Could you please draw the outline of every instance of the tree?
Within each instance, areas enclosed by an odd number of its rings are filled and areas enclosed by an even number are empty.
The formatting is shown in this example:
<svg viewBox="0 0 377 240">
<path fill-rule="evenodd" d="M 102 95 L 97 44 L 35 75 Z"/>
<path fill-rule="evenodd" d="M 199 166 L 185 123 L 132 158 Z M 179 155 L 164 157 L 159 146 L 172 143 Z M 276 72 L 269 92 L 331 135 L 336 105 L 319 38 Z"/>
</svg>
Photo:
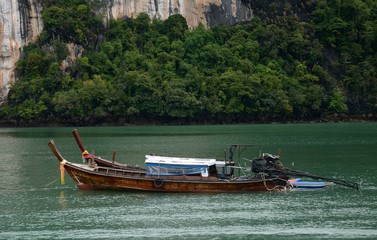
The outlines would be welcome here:
<svg viewBox="0 0 377 240">
<path fill-rule="evenodd" d="M 346 97 L 345 96 L 337 86 L 336 88 L 334 88 L 330 97 L 330 100 L 328 109 L 329 113 L 346 113 L 348 110 L 348 108 L 345 101 L 346 101 Z"/>
<path fill-rule="evenodd" d="M 92 120 L 99 120 L 109 116 L 112 111 L 112 107 L 114 103 L 115 90 L 111 83 L 102 79 L 96 74 L 93 79 L 80 82 L 76 84 L 75 89 L 72 89 L 67 92 L 57 92 L 55 95 L 53 100 L 54 108 L 58 115 L 63 116 L 68 116 L 72 118 L 77 118 L 89 122 Z"/>
<path fill-rule="evenodd" d="M 181 15 L 179 14 L 175 14 L 170 16 L 165 20 L 161 26 L 160 33 L 167 36 L 170 42 L 172 42 L 178 40 L 183 40 L 184 38 L 185 33 L 188 29 L 187 23 L 185 18 Z"/>
<path fill-rule="evenodd" d="M 53 39 L 57 38 L 65 42 L 73 42 L 77 44 L 81 44 L 87 46 L 94 45 L 96 39 L 99 33 L 103 32 L 103 26 L 101 21 L 91 9 L 88 1 L 75 0 L 73 1 L 67 1 L 64 5 L 61 3 L 47 8 L 43 11 L 42 16 L 44 27 L 45 34 L 49 39 Z"/>
</svg>

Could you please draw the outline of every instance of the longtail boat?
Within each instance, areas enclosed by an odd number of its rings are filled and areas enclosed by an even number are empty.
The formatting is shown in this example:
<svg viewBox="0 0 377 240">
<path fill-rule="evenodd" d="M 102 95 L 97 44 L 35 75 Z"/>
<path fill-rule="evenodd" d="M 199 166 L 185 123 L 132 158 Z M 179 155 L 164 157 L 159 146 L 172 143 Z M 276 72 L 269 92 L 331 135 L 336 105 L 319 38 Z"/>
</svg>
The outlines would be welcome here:
<svg viewBox="0 0 377 240">
<path fill-rule="evenodd" d="M 81 164 L 73 163 L 64 159 L 58 150 L 53 140 L 50 140 L 48 145 L 62 166 L 68 173 L 76 184 L 79 189 L 140 190 L 138 191 L 165 192 L 242 192 L 265 191 L 281 191 L 291 187 L 287 176 L 259 174 L 241 175 L 236 175 L 234 170 L 239 168 L 234 163 L 232 154 L 227 161 L 218 161 L 214 159 L 196 158 L 182 158 L 150 155 L 146 155 L 146 170 L 125 169 L 119 168 L 99 166 L 94 162 L 89 161 L 88 164 Z M 230 153 L 234 153 L 234 149 L 240 149 L 249 146 L 243 145 L 231 145 Z"/>
<path fill-rule="evenodd" d="M 50 148 L 61 164 L 61 169 L 65 168 L 75 182 L 79 189 L 114 189 L 173 192 L 236 192 L 281 190 L 289 188 L 321 188 L 333 183 L 356 189 L 360 189 L 360 184 L 336 178 L 323 177 L 284 167 L 280 160 L 280 156 L 260 152 L 259 156 L 252 160 L 241 158 L 250 161 L 251 165 L 248 171 L 240 165 L 241 154 L 248 148 L 260 148 L 260 146 L 249 144 L 233 144 L 226 147 L 224 160 L 197 158 L 189 158 L 146 155 L 146 168 L 124 164 L 115 161 L 115 150 L 112 160 L 107 160 L 93 154 L 89 155 L 78 133 L 77 129 L 73 129 L 73 134 L 83 156 L 88 155 L 85 159 L 87 164 L 80 164 L 69 162 L 62 157 L 52 140 L 48 144 Z M 324 180 L 325 182 L 292 181 L 292 176 L 309 178 L 317 180 Z M 239 162 L 235 161 L 236 154 Z"/>
<path fill-rule="evenodd" d="M 90 161 L 95 162 L 98 166 L 114 168 L 122 169 L 127 170 L 141 171 L 145 171 L 145 168 L 143 168 L 139 166 L 133 166 L 122 163 L 115 161 L 116 152 L 113 149 L 112 156 L 112 160 L 108 160 L 94 154 L 94 153 L 90 154 L 88 150 L 85 149 L 83 142 L 81 138 L 77 129 L 74 129 L 72 132 L 78 146 L 81 151 L 82 156 L 83 160 L 87 162 Z"/>
</svg>

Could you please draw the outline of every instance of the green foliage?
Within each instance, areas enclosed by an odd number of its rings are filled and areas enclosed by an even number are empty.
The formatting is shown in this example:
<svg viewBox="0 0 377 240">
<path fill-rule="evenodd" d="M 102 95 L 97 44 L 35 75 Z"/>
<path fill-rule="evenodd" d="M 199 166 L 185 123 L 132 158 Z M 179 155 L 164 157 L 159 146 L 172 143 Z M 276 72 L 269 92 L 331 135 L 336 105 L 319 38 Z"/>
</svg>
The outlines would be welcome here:
<svg viewBox="0 0 377 240">
<path fill-rule="evenodd" d="M 100 122 L 111 122 L 117 119 L 157 119 L 214 122 L 264 121 L 320 118 L 324 114 L 346 114 L 375 115 L 377 110 L 377 3 L 373 1 L 352 0 L 342 1 L 319 0 L 315 1 L 285 1 L 281 2 L 243 1 L 252 7 L 259 16 L 246 23 L 232 26 L 219 25 L 207 30 L 202 24 L 189 31 L 185 18 L 180 15 L 172 15 L 166 21 L 153 20 L 144 12 L 134 19 L 112 20 L 104 30 L 99 16 L 94 14 L 94 2 L 86 0 L 43 0 L 44 30 L 37 45 L 27 45 L 17 65 L 18 80 L 10 91 L 7 104 L 0 108 L 0 115 L 5 118 L 19 120 L 53 120 L 72 123 L 93 124 Z M 66 43 L 82 44 L 86 50 L 66 69 L 62 70 L 61 63 L 69 55 Z"/>
<path fill-rule="evenodd" d="M 71 42 L 88 46 L 88 47 L 94 44 L 97 38 L 98 34 L 100 34 L 103 29 L 101 19 L 95 15 L 95 14 L 91 9 L 90 2 L 83 0 L 72 0 L 68 1 L 57 1 L 52 4 L 51 2 L 45 3 L 48 7 L 43 11 L 42 16 L 44 27 L 44 40 L 56 39 L 69 43 Z"/>
<path fill-rule="evenodd" d="M 161 24 L 161 29 L 159 30 L 160 34 L 165 35 L 168 37 L 170 42 L 178 40 L 184 40 L 184 37 L 185 33 L 188 29 L 187 23 L 185 18 L 183 16 L 176 14 L 177 15 L 173 15 L 163 22 L 162 26 Z"/>
<path fill-rule="evenodd" d="M 348 108 L 345 102 L 346 99 L 344 95 L 340 90 L 339 88 L 334 88 L 330 97 L 329 108 L 327 109 L 331 112 L 329 113 L 346 113 L 348 109 Z"/>
<path fill-rule="evenodd" d="M 52 99 L 56 113 L 59 117 L 90 121 L 91 118 L 98 119 L 108 117 L 112 110 L 114 98 L 115 90 L 111 83 L 100 78 L 100 76 L 94 76 L 94 79 L 77 82 L 73 89 L 62 92 L 57 92 Z"/>
<path fill-rule="evenodd" d="M 313 13 L 313 19 L 319 36 L 326 47 L 332 48 L 332 52 L 337 54 L 337 58 L 329 62 L 327 66 L 329 72 L 331 71 L 334 76 L 338 81 L 338 86 L 345 89 L 347 108 L 341 107 L 341 112 L 348 112 L 344 109 L 348 109 L 351 114 L 359 114 L 363 115 L 370 114 L 375 114 L 375 110 L 374 106 L 376 102 L 375 94 L 377 90 L 376 80 L 377 34 L 377 1 L 350 0 L 344 1 L 329 1 L 321 0 L 318 7 Z M 332 112 L 340 108 L 330 104 Z"/>
<path fill-rule="evenodd" d="M 17 116 L 23 119 L 25 119 L 27 120 L 40 118 L 42 113 L 47 110 L 47 108 L 43 102 L 41 101 L 36 102 L 34 99 L 28 99 L 21 103 L 17 108 Z"/>
</svg>

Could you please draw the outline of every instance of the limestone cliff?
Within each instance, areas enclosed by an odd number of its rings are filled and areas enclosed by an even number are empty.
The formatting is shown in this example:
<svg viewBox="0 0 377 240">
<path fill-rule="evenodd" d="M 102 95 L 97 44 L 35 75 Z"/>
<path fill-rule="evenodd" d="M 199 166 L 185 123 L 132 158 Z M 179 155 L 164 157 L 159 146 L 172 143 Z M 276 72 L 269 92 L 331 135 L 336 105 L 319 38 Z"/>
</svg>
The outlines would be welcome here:
<svg viewBox="0 0 377 240">
<path fill-rule="evenodd" d="M 209 27 L 220 24 L 232 24 L 248 20 L 252 17 L 252 10 L 242 4 L 241 0 L 138 0 L 140 1 L 133 0 L 129 1 L 125 0 L 108 0 L 104 12 L 107 19 L 116 18 L 114 19 L 125 17 L 135 17 L 142 12 L 148 13 L 151 18 L 156 18 L 165 19 L 174 14 L 181 14 L 186 20 L 190 28 L 202 23 L 207 27 Z"/>
<path fill-rule="evenodd" d="M 14 71 L 17 60 L 19 59 L 21 47 L 27 43 L 35 40 L 42 30 L 41 8 L 38 0 L 0 0 L 0 103 L 2 102 L 9 90 L 10 85 L 15 79 Z"/>
<path fill-rule="evenodd" d="M 241 3 L 241 0 L 92 0 L 99 7 L 98 11 L 104 15 L 104 23 L 108 22 L 108 20 L 113 18 L 117 19 L 125 17 L 136 17 L 140 12 L 145 12 L 152 18 L 166 19 L 173 14 L 180 14 L 186 18 L 188 25 L 192 28 L 202 22 L 207 28 L 219 24 L 232 24 L 248 20 L 252 17 L 252 10 Z M 15 81 L 16 77 L 14 72 L 16 63 L 20 57 L 21 49 L 25 44 L 35 41 L 43 29 L 43 25 L 41 15 L 42 10 L 41 3 L 42 0 L 0 0 L 0 104 L 3 102 L 9 90 L 11 83 Z"/>
</svg>

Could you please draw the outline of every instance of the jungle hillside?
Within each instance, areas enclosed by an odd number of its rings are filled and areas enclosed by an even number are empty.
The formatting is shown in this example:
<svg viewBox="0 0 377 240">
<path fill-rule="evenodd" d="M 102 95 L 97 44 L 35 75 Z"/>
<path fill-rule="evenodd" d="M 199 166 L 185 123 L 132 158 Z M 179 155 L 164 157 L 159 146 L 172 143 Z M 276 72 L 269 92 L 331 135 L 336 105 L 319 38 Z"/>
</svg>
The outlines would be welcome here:
<svg viewBox="0 0 377 240">
<path fill-rule="evenodd" d="M 362 118 L 375 119 L 377 115 L 377 0 L 320 0 L 278 1 L 244 0 L 244 4 L 254 10 L 255 17 L 249 21 L 234 25 L 220 25 L 207 29 L 202 24 L 190 30 L 182 15 L 173 15 L 164 21 L 150 18 L 147 14 L 141 14 L 135 18 L 119 19 L 104 23 L 102 15 L 97 14 L 98 7 L 94 1 L 84 0 L 42 0 L 44 29 L 37 42 L 24 47 L 16 69 L 17 80 L 11 88 L 6 103 L 0 106 L 0 118 L 3 125 L 30 126 L 47 124 L 70 125 L 178 124 L 233 123 L 311 121 L 333 118 Z"/>
</svg>

